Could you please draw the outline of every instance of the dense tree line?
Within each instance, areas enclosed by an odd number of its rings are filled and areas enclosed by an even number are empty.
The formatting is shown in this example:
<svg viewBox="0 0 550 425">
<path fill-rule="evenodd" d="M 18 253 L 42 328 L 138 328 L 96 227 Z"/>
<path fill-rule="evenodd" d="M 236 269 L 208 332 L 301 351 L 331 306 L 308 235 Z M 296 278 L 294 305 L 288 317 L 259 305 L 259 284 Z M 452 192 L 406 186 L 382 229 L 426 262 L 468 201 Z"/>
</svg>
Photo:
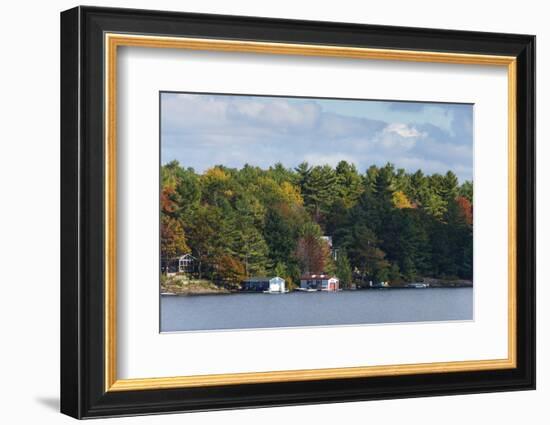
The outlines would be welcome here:
<svg viewBox="0 0 550 425">
<path fill-rule="evenodd" d="M 353 164 L 342 161 L 334 168 L 330 166 L 311 166 L 304 162 L 294 169 L 288 169 L 279 163 L 266 170 L 248 165 L 238 169 L 216 166 L 200 174 L 174 161 L 162 166 L 161 211 L 161 257 L 166 260 L 189 252 L 196 258 L 198 276 L 228 286 L 236 286 L 248 276 L 272 274 L 284 277 L 290 285 L 298 283 L 301 273 L 336 273 L 344 286 L 372 281 L 409 282 L 425 277 L 471 279 L 473 256 L 472 223 L 472 206 L 473 186 L 469 180 L 460 185 L 454 173 L 424 175 L 421 170 L 410 174 L 389 164 L 382 167 L 372 166 L 362 175 Z M 332 236 L 333 248 L 329 248 L 325 235 Z"/>
</svg>

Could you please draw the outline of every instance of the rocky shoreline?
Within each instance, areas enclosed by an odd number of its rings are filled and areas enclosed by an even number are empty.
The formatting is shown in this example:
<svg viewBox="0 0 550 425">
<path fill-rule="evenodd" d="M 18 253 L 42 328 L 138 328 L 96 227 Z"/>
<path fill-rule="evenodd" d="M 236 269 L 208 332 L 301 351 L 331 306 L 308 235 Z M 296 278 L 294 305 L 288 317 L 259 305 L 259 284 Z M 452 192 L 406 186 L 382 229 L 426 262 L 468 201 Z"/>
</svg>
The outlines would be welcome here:
<svg viewBox="0 0 550 425">
<path fill-rule="evenodd" d="M 415 282 L 408 282 L 392 283 L 385 289 L 400 289 L 411 288 L 413 284 L 424 284 L 431 288 L 462 288 L 473 287 L 473 283 L 471 280 L 457 279 L 448 279 L 426 278 L 422 278 Z"/>
<path fill-rule="evenodd" d="M 189 279 L 184 276 L 176 275 L 162 280 L 160 291 L 162 295 L 190 296 L 197 295 L 221 295 L 228 294 L 245 293 L 244 291 L 230 290 L 216 285 L 210 281 L 202 279 Z M 422 283 L 426 284 L 431 288 L 462 288 L 473 287 L 473 283 L 471 280 L 457 279 L 441 279 L 425 277 L 420 279 L 416 283 Z M 411 282 L 405 282 L 401 283 L 393 283 L 383 289 L 410 289 Z M 369 290 L 374 288 L 358 289 L 359 290 Z"/>
<path fill-rule="evenodd" d="M 431 287 L 473 287 L 473 281 L 464 279 L 443 279 L 429 278 L 427 277 L 422 279 L 422 282 L 427 284 Z"/>
<path fill-rule="evenodd" d="M 179 295 L 183 296 L 188 295 L 202 295 L 225 294 L 232 293 L 228 289 L 222 288 L 207 280 L 201 279 L 189 279 L 181 275 L 176 275 L 164 279 L 161 283 L 161 294 L 166 295 Z"/>
</svg>

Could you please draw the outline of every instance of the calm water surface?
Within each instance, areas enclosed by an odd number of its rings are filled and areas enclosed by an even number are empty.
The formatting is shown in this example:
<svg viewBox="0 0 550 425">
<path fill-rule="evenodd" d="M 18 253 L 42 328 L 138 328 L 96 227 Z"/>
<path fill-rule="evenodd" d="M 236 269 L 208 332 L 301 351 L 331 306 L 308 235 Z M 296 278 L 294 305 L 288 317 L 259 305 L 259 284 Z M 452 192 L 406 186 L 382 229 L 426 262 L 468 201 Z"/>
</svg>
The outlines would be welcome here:
<svg viewBox="0 0 550 425">
<path fill-rule="evenodd" d="M 389 289 L 375 290 L 307 293 L 299 292 L 278 295 L 264 294 L 240 294 L 189 296 L 161 296 L 161 332 L 180 331 L 312 326 L 388 323 L 428 321 L 473 320 L 473 288 L 429 288 L 427 289 Z"/>
</svg>

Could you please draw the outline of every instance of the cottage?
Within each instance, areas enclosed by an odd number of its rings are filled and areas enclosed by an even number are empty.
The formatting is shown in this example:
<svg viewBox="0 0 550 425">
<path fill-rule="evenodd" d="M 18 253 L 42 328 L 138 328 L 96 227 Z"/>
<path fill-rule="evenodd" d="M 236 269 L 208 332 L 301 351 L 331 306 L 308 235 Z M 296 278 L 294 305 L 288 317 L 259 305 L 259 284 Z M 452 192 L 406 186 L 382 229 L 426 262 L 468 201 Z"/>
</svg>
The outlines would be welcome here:
<svg viewBox="0 0 550 425">
<path fill-rule="evenodd" d="M 184 273 L 191 274 L 196 273 L 197 269 L 197 259 L 190 254 L 186 254 L 178 257 L 166 258 L 161 258 L 161 272 L 169 275 L 173 275 L 177 273 Z"/>
<path fill-rule="evenodd" d="M 339 279 L 334 276 L 330 276 L 326 274 L 304 274 L 300 279 L 300 289 L 305 290 L 337 291 L 339 290 Z"/>
<path fill-rule="evenodd" d="M 244 291 L 253 292 L 286 293 L 285 281 L 283 278 L 276 276 L 271 278 L 269 277 L 255 277 L 249 278 L 243 281 L 242 290 Z"/>
<path fill-rule="evenodd" d="M 191 273 L 195 272 L 195 270 L 196 258 L 190 254 L 186 254 L 184 255 L 179 257 L 178 260 L 178 271 L 184 273 Z"/>
</svg>

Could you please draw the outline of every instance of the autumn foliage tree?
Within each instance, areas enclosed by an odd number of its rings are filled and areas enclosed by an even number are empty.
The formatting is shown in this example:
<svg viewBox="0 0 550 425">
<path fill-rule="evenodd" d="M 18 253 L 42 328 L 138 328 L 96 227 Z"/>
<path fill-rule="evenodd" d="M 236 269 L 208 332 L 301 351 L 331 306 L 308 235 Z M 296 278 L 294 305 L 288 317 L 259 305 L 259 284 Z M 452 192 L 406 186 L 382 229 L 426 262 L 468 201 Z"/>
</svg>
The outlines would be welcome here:
<svg viewBox="0 0 550 425">
<path fill-rule="evenodd" d="M 392 201 L 395 207 L 399 209 L 408 208 L 413 208 L 413 206 L 409 199 L 407 197 L 404 192 L 399 190 L 399 191 L 394 192 L 392 197 Z"/>
<path fill-rule="evenodd" d="M 232 288 L 238 288 L 240 283 L 246 278 L 245 267 L 243 263 L 236 258 L 226 254 L 224 254 L 217 259 L 215 272 L 219 280 L 224 283 L 225 286 Z"/>
<path fill-rule="evenodd" d="M 313 224 L 309 224 L 303 227 L 302 235 L 298 241 L 296 251 L 296 255 L 302 267 L 303 273 L 319 273 L 323 272 L 328 264 L 328 258 L 330 257 L 330 253 L 328 245 L 320 236 L 320 230 L 318 226 Z"/>
<path fill-rule="evenodd" d="M 160 204 L 161 212 L 165 215 L 172 215 L 176 212 L 177 208 L 177 201 L 174 199 L 176 194 L 174 186 L 167 185 L 162 188 L 160 195 Z"/>
<path fill-rule="evenodd" d="M 183 227 L 179 221 L 167 215 L 161 215 L 161 257 L 165 259 L 172 259 L 180 255 L 190 252 L 190 250 L 187 244 Z"/>
<path fill-rule="evenodd" d="M 464 219 L 467 224 L 472 225 L 473 223 L 473 208 L 471 203 L 466 197 L 462 196 L 458 196 L 456 200 L 457 203 L 459 208 L 460 213 Z"/>
</svg>

